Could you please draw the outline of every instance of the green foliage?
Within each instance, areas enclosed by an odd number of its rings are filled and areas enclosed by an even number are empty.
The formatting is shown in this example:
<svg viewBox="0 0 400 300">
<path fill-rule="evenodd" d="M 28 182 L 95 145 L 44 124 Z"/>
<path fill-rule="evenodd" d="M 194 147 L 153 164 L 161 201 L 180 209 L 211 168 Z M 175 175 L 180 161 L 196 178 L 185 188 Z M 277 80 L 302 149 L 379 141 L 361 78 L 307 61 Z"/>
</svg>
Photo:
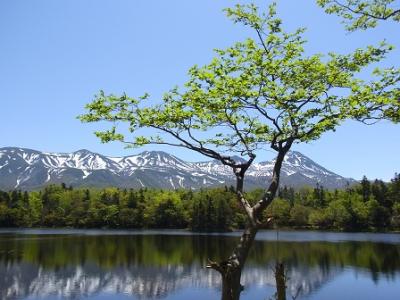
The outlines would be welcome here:
<svg viewBox="0 0 400 300">
<path fill-rule="evenodd" d="M 234 214 L 235 210 L 239 215 L 240 208 L 235 207 L 236 200 L 235 199 L 236 196 L 234 192 L 226 189 L 219 189 L 206 190 L 202 190 L 194 195 L 191 207 L 191 218 L 190 229 L 197 231 L 226 231 L 239 226 L 244 224 L 240 216 Z"/>
<path fill-rule="evenodd" d="M 382 228 L 388 225 L 390 218 L 389 220 L 390 213 L 389 215 L 388 209 L 380 205 L 377 200 L 373 199 L 370 199 L 366 204 L 366 205 L 368 212 L 368 224 L 372 227 Z"/>
<path fill-rule="evenodd" d="M 395 204 L 394 203 L 393 210 L 393 214 L 391 220 L 391 226 L 395 227 L 396 228 L 400 228 L 400 201 Z"/>
<path fill-rule="evenodd" d="M 0 227 L 53 227 L 98 228 L 188 228 L 195 231 L 226 231 L 244 227 L 247 221 L 246 217 L 236 199 L 236 194 L 233 187 L 193 190 L 120 189 L 116 188 L 94 189 L 65 189 L 61 186 L 51 185 L 40 191 L 24 192 L 20 191 L 0 192 Z M 389 183 L 378 180 L 371 182 L 365 177 L 359 184 L 345 190 L 328 190 L 319 185 L 314 188 L 304 187 L 297 190 L 284 186 L 278 191 L 279 196 L 264 213 L 266 218 L 273 217 L 272 226 L 344 230 L 375 230 L 400 229 L 400 176 L 397 173 Z M 245 192 L 250 203 L 255 203 L 263 192 L 262 188 Z"/>
<path fill-rule="evenodd" d="M 168 191 L 160 194 L 154 200 L 154 204 L 146 206 L 145 212 L 148 226 L 158 228 L 184 228 L 188 225 L 185 217 L 185 213 L 182 201 L 177 193 L 169 192 Z"/>
<path fill-rule="evenodd" d="M 348 202 L 344 199 L 339 199 L 341 200 L 334 201 L 329 204 L 325 211 L 325 215 L 328 222 L 332 227 L 336 228 L 345 229 L 350 227 L 349 224 L 350 224 L 352 220 L 352 216 L 350 212 L 351 207 Z"/>
<path fill-rule="evenodd" d="M 290 212 L 291 210 L 290 205 L 288 201 L 284 199 L 276 198 L 274 201 L 268 208 L 266 212 L 267 216 L 269 216 L 273 217 L 274 221 L 275 224 L 279 226 L 286 225 L 287 225 L 290 217 Z"/>
<path fill-rule="evenodd" d="M 285 32 L 273 3 L 265 13 L 253 5 L 238 5 L 233 8 L 226 9 L 227 16 L 235 22 L 251 28 L 255 35 L 224 49 L 217 49 L 215 58 L 205 66 L 193 66 L 189 71 L 189 78 L 183 89 L 175 88 L 165 94 L 161 102 L 148 101 L 148 94 L 138 98 L 128 97 L 125 93 L 121 96 L 106 95 L 102 90 L 87 107 L 87 113 L 79 117 L 82 122 L 108 121 L 112 123 L 111 129 L 95 133 L 103 142 L 122 141 L 131 146 L 142 146 L 148 144 L 164 144 L 188 148 L 210 157 L 232 162 L 224 157 L 225 153 L 238 153 L 252 157 L 254 151 L 267 145 L 277 149 L 286 143 L 311 141 L 319 138 L 324 132 L 335 129 L 343 120 L 350 119 L 364 120 L 386 118 L 399 121 L 399 90 L 391 88 L 399 81 L 399 71 L 392 69 L 375 71 L 368 83 L 357 77 L 359 72 L 373 63 L 381 61 L 392 48 L 384 43 L 356 50 L 346 55 L 331 53 L 324 56 L 320 54 L 307 56 L 304 51 L 303 28 L 298 29 L 293 32 Z M 127 136 L 115 125 L 122 122 L 127 124 L 132 137 Z M 140 128 L 149 128 L 155 130 L 153 135 L 140 136 Z"/>
<path fill-rule="evenodd" d="M 290 216 L 289 223 L 294 225 L 295 226 L 298 224 L 302 224 L 303 226 L 307 226 L 309 222 L 309 216 L 312 209 L 303 205 L 297 204 L 295 204 L 290 210 Z"/>
<path fill-rule="evenodd" d="M 330 221 L 331 220 L 328 220 L 325 210 L 320 209 L 316 209 L 311 212 L 309 216 L 309 224 L 317 228 L 328 228 L 331 226 Z"/>
<path fill-rule="evenodd" d="M 400 10 L 396 0 L 317 0 L 318 5 L 325 9 L 328 14 L 335 14 L 341 16 L 348 31 L 354 31 L 359 29 L 363 30 L 376 27 L 379 21 L 387 20 L 391 20 L 395 22 L 400 22 Z"/>
</svg>

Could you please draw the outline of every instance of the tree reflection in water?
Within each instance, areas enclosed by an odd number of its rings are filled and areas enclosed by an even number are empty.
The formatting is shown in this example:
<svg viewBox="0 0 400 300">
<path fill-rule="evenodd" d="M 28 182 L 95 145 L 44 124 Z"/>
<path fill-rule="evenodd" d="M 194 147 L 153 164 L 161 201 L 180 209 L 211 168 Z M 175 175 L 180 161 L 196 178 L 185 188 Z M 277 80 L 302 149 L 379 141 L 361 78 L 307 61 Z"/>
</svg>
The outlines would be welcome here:
<svg viewBox="0 0 400 300">
<path fill-rule="evenodd" d="M 220 286 L 220 279 L 217 273 L 204 269 L 208 257 L 223 258 L 236 242 L 235 238 L 224 236 L 184 235 L 177 236 L 153 234 L 145 235 L 36 235 L 0 234 L 0 298 L 5 300 L 28 297 L 39 298 L 56 295 L 70 299 L 110 292 L 116 295 L 122 293 L 146 299 L 170 296 L 185 288 L 201 288 L 217 290 Z M 276 299 L 298 299 L 319 289 L 346 269 L 350 269 L 370 276 L 374 282 L 397 280 L 400 270 L 400 248 L 398 244 L 388 244 L 368 242 L 286 242 L 256 241 L 248 259 L 242 278 L 247 290 L 251 290 L 255 285 L 264 286 L 277 286 Z M 279 261 L 276 255 L 279 246 Z"/>
<path fill-rule="evenodd" d="M 285 264 L 282 262 L 277 261 L 275 264 L 274 270 L 274 274 L 276 287 L 276 291 L 273 297 L 268 300 L 287 300 L 287 286 L 289 278 L 288 279 L 287 274 L 285 270 Z M 294 289 L 295 291 L 294 295 L 290 295 L 289 299 L 294 300 L 296 300 L 301 294 L 302 289 L 302 285 L 299 285 L 298 287 Z"/>
</svg>

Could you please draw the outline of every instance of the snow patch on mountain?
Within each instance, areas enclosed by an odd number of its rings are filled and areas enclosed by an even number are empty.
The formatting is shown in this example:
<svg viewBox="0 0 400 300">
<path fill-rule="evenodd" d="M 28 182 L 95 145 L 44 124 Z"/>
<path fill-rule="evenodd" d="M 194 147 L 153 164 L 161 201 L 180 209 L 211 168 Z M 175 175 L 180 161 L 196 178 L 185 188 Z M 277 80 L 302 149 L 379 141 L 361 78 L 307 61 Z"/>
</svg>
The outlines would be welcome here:
<svg viewBox="0 0 400 300">
<path fill-rule="evenodd" d="M 232 169 L 216 160 L 199 162 L 188 162 L 161 151 L 145 151 L 139 154 L 121 157 L 109 157 L 83 149 L 70 153 L 48 153 L 27 149 L 7 147 L 8 148 L 0 148 L 0 189 L 8 189 L 15 188 L 28 189 L 37 188 L 47 184 L 64 182 L 76 186 L 99 186 L 116 185 L 122 187 L 132 187 L 183 188 L 193 188 L 208 187 L 233 184 L 235 179 Z M 354 182 L 354 180 L 344 178 L 324 168 L 299 152 L 291 151 L 286 155 L 282 167 L 282 183 L 293 186 L 322 184 L 327 187 L 335 188 L 344 186 L 349 182 Z M 274 160 L 268 161 L 253 163 L 246 173 L 248 187 L 265 186 L 272 175 Z M 240 162 L 245 161 L 240 157 L 232 157 L 235 161 Z"/>
</svg>

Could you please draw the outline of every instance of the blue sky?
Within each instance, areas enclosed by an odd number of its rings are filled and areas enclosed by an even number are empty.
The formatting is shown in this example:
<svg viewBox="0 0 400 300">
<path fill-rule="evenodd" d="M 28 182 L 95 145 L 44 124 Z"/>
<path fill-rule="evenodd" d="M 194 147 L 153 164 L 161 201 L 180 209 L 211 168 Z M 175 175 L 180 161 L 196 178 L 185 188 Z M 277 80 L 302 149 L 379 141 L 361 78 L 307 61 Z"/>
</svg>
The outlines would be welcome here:
<svg viewBox="0 0 400 300">
<path fill-rule="evenodd" d="M 188 68 L 194 64 L 205 65 L 213 56 L 213 49 L 225 47 L 248 36 L 246 30 L 230 22 L 225 16 L 221 9 L 247 1 L 204 0 L 200 1 L 124 0 L 38 0 L 34 1 L 12 0 L 2 0 L 0 6 L 0 147 L 11 146 L 25 147 L 50 152 L 69 152 L 84 148 L 107 155 L 120 156 L 140 152 L 142 149 L 128 150 L 118 143 L 101 144 L 92 133 L 99 126 L 95 124 L 81 124 L 75 117 L 84 112 L 83 108 L 101 88 L 108 93 L 126 93 L 135 97 L 148 91 L 155 100 L 169 89 L 186 81 Z M 304 145 L 296 145 L 294 149 L 302 152 L 327 168 L 341 175 L 358 179 L 364 174 L 371 178 L 390 179 L 394 173 L 400 171 L 399 138 L 400 125 L 395 125 L 385 122 L 372 126 L 368 126 L 348 121 L 334 133 L 327 133 L 320 140 Z M 399 25 L 388 22 L 376 29 L 365 32 L 346 33 L 338 17 L 326 15 L 312 0 L 280 0 L 278 4 L 278 12 L 287 28 L 307 27 L 306 38 L 309 42 L 306 46 L 307 53 L 335 51 L 345 53 L 357 48 L 376 43 L 384 39 L 396 46 L 396 50 L 385 60 L 384 65 L 399 65 L 400 50 Z M 203 160 L 202 156 L 180 149 L 164 148 L 160 148 L 188 160 Z M 270 159 L 274 156 L 270 150 L 259 154 L 258 161 Z M 260 6 L 266 6 L 269 1 L 254 1 Z M 157 148 L 149 147 L 142 150 L 152 150 Z"/>
</svg>

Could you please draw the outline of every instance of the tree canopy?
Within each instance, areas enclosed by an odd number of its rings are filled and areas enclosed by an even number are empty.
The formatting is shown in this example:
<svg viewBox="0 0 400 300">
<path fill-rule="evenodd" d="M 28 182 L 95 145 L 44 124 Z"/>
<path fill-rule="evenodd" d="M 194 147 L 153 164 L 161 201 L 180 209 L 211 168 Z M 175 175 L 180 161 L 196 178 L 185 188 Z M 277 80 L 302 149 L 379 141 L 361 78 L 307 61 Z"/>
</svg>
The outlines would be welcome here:
<svg viewBox="0 0 400 300">
<path fill-rule="evenodd" d="M 327 13 L 332 14 L 336 14 L 343 17 L 346 28 L 349 31 L 354 31 L 359 29 L 363 30 L 376 27 L 379 21 L 387 20 L 391 20 L 395 22 L 400 22 L 400 8 L 398 0 L 317 0 L 317 3 L 324 8 Z"/>
<path fill-rule="evenodd" d="M 269 145 L 276 151 L 294 142 L 306 142 L 318 139 L 324 131 L 332 130 L 344 120 L 350 118 L 365 119 L 389 117 L 397 121 L 400 94 L 399 90 L 389 88 L 399 80 L 398 69 L 374 70 L 370 81 L 364 81 L 357 77 L 360 71 L 371 64 L 382 60 L 392 47 L 384 43 L 356 50 L 349 54 L 306 55 L 303 46 L 304 42 L 302 28 L 290 33 L 284 31 L 281 20 L 276 16 L 275 5 L 270 6 L 268 12 L 260 12 L 254 5 L 238 6 L 226 10 L 227 14 L 233 21 L 251 27 L 256 35 L 225 49 L 216 50 L 216 57 L 208 64 L 202 67 L 194 66 L 189 70 L 189 79 L 183 89 L 174 88 L 164 95 L 161 103 L 153 105 L 148 94 L 138 98 L 110 95 L 100 92 L 87 107 L 88 112 L 79 118 L 85 122 L 107 121 L 128 123 L 130 132 L 135 134 L 133 138 L 127 137 L 115 125 L 108 130 L 95 133 L 104 142 L 118 140 L 137 146 L 149 144 L 165 144 L 189 148 L 234 167 L 237 163 L 225 153 L 235 153 L 252 158 L 256 150 Z M 154 136 L 137 135 L 140 128 L 155 128 Z"/>
</svg>

